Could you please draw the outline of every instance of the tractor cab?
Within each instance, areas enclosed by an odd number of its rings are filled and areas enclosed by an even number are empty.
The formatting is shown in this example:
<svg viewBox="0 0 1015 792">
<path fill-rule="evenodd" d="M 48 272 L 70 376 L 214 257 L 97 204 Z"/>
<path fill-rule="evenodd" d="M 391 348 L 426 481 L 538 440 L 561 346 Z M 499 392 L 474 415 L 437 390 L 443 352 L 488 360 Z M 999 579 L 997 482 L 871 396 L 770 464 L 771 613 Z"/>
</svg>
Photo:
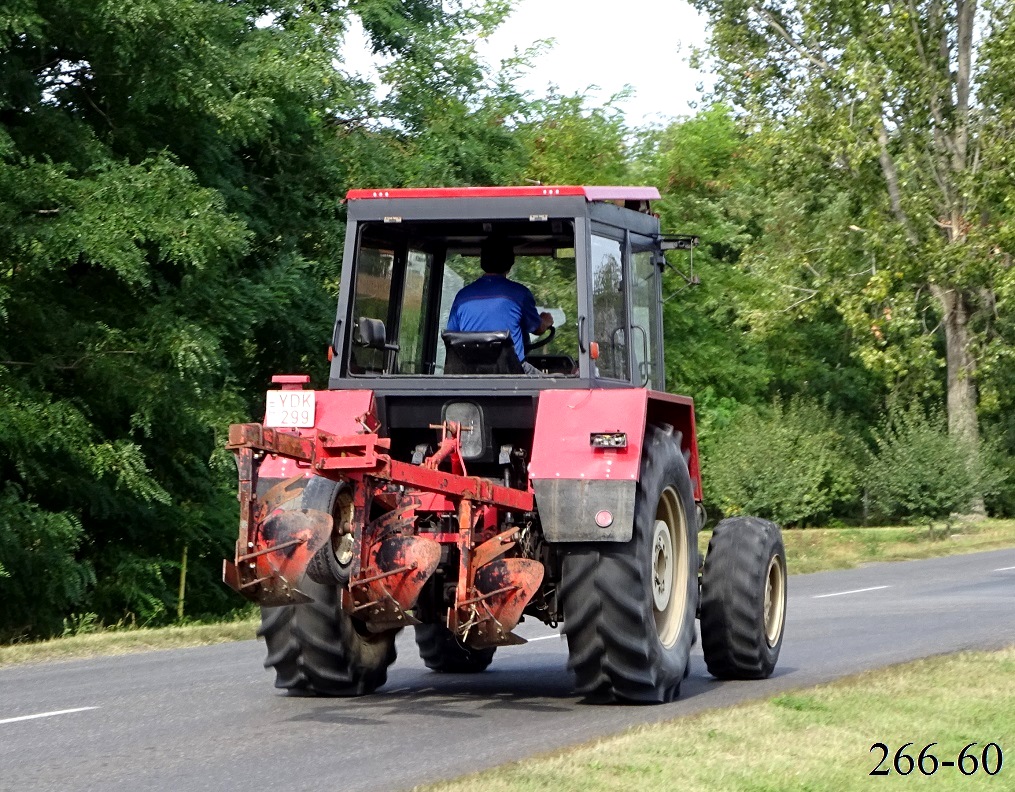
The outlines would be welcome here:
<svg viewBox="0 0 1015 792">
<path fill-rule="evenodd" d="M 636 187 L 534 187 L 354 190 L 348 194 L 348 228 L 338 316 L 335 324 L 330 388 L 351 389 L 368 387 L 391 391 L 475 388 L 482 377 L 484 390 L 536 390 L 618 385 L 664 389 L 660 279 L 663 240 L 657 218 L 648 212 L 649 201 L 659 197 L 656 188 Z M 504 334 L 508 326 L 479 333 L 448 332 L 448 320 L 455 297 L 463 287 L 481 277 L 480 250 L 494 240 L 515 261 L 507 276 L 532 291 L 538 311 L 551 314 L 554 324 L 546 335 L 526 337 L 522 361 Z"/>
</svg>

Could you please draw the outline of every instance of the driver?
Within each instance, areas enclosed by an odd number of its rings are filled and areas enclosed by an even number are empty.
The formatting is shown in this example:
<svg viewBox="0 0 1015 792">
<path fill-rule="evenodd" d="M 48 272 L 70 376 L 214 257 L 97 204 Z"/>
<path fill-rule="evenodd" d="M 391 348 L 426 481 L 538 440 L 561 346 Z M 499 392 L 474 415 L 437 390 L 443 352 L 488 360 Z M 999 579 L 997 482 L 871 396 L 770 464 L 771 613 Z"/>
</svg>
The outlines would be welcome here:
<svg viewBox="0 0 1015 792">
<path fill-rule="evenodd" d="M 514 263 L 513 249 L 503 240 L 488 237 L 481 246 L 480 265 L 485 274 L 459 291 L 454 300 L 446 330 L 454 332 L 485 332 L 506 330 L 510 333 L 518 359 L 527 373 L 538 373 L 536 369 L 525 361 L 524 332 L 538 335 L 546 332 L 553 324 L 553 318 L 548 312 L 538 313 L 533 295 L 526 286 L 508 279 L 507 275 Z"/>
</svg>

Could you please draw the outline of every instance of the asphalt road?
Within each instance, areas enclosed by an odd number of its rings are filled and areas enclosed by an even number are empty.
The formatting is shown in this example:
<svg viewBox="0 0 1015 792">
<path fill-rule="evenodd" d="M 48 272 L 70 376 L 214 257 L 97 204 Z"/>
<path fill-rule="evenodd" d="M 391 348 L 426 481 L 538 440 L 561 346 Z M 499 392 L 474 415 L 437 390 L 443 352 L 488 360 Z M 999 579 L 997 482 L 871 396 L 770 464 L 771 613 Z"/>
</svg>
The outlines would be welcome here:
<svg viewBox="0 0 1015 792">
<path fill-rule="evenodd" d="M 791 577 L 786 638 L 775 676 L 760 682 L 718 682 L 709 677 L 697 650 L 679 701 L 663 706 L 594 706 L 580 703 L 572 693 L 563 641 L 541 625 L 521 625 L 530 644 L 500 649 L 489 672 L 473 676 L 440 675 L 427 671 L 417 657 L 411 632 L 399 637 L 399 657 L 382 692 L 354 700 L 288 698 L 274 691 L 271 674 L 262 670 L 263 645 L 253 642 L 0 669 L 0 790 L 90 790 L 266 790 L 343 792 L 405 789 L 419 783 L 451 777 L 617 731 L 634 724 L 665 720 L 922 656 L 971 648 L 993 648 L 1015 643 L 1015 548 L 1008 550 Z"/>
</svg>

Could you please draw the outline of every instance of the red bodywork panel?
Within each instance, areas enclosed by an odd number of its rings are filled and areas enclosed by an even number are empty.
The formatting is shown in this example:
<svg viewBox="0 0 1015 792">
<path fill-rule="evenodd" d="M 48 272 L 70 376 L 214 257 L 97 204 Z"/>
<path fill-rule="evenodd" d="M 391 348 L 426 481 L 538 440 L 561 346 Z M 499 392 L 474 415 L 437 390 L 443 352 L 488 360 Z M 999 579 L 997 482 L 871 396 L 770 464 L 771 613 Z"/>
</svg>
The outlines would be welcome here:
<svg viewBox="0 0 1015 792">
<path fill-rule="evenodd" d="M 646 417 L 647 391 L 643 389 L 547 390 L 539 394 L 534 438 L 529 473 L 531 479 L 618 479 L 637 480 L 639 471 Z M 589 434 L 594 432 L 623 432 L 627 434 L 628 447 L 616 449 L 591 448 Z"/>
<path fill-rule="evenodd" d="M 681 433 L 681 447 L 688 455 L 688 466 L 696 500 L 702 500 L 701 480 L 694 419 L 693 400 L 688 397 L 635 388 L 585 390 L 545 390 L 539 396 L 533 446 L 529 472 L 531 479 L 638 480 L 645 427 L 648 422 L 670 423 Z M 597 449 L 590 446 L 590 434 L 594 432 L 623 432 L 627 434 L 627 447 L 623 449 Z"/>
<path fill-rule="evenodd" d="M 648 395 L 648 423 L 668 423 L 681 433 L 681 447 L 686 456 L 695 500 L 701 502 L 703 498 L 693 399 L 686 396 L 649 390 Z"/>
<path fill-rule="evenodd" d="M 378 199 L 460 198 L 548 197 L 583 196 L 589 201 L 649 201 L 661 199 L 658 190 L 653 187 L 619 186 L 515 186 L 509 187 L 405 188 L 379 189 L 354 189 L 347 192 L 347 200 Z"/>
<path fill-rule="evenodd" d="M 312 438 L 316 428 L 337 436 L 348 436 L 363 432 L 363 427 L 358 423 L 358 419 L 365 415 L 374 415 L 374 392 L 367 390 L 343 391 L 316 391 L 316 405 L 315 428 L 283 430 L 307 438 Z M 260 477 L 287 478 L 302 474 L 308 476 L 313 475 L 309 464 L 281 456 L 268 456 L 260 466 Z M 276 383 L 281 378 L 275 377 Z"/>
</svg>

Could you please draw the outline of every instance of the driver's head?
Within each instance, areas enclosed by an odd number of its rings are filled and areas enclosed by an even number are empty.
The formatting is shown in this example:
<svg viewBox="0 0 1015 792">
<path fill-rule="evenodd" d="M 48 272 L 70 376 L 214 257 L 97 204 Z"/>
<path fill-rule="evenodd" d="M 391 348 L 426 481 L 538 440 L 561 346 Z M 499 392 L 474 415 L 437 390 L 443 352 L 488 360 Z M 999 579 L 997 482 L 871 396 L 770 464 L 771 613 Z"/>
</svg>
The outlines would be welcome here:
<svg viewBox="0 0 1015 792">
<path fill-rule="evenodd" d="M 488 274 L 497 274 L 504 275 L 510 270 L 514 262 L 513 248 L 505 239 L 497 237 L 488 237 L 482 244 L 480 254 L 480 265 L 483 271 Z"/>
</svg>

